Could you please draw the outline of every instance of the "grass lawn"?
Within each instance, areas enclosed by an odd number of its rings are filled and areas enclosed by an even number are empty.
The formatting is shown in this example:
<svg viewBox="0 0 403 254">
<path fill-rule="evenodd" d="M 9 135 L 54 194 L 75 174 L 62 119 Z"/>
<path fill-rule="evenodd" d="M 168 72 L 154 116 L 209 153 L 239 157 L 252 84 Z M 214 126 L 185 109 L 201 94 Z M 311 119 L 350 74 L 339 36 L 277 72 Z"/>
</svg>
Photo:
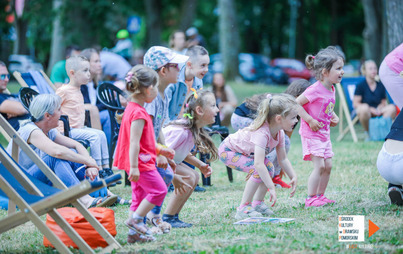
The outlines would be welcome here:
<svg viewBox="0 0 403 254">
<path fill-rule="evenodd" d="M 194 193 L 181 213 L 181 220 L 195 224 L 191 229 L 173 229 L 170 234 L 157 236 L 157 242 L 142 244 L 126 245 L 127 230 L 123 223 L 127 216 L 128 207 L 122 206 L 113 207 L 117 226 L 117 239 L 124 247 L 116 253 L 130 252 L 175 253 L 303 253 L 323 252 L 338 253 L 363 252 L 390 253 L 403 253 L 403 230 L 402 207 L 392 206 L 386 193 L 388 185 L 375 168 L 377 155 L 382 146 L 382 142 L 363 142 L 353 143 L 348 135 L 343 142 L 336 142 L 338 128 L 332 128 L 332 135 L 334 155 L 332 173 L 326 194 L 330 199 L 335 199 L 338 203 L 320 208 L 304 209 L 304 202 L 307 192 L 307 181 L 312 169 L 312 163 L 302 161 L 301 143 L 298 132 L 294 132 L 289 158 L 298 176 L 298 187 L 294 198 L 289 198 L 289 189 L 276 189 L 278 200 L 273 210 L 276 217 L 295 218 L 294 222 L 280 224 L 234 225 L 235 208 L 239 205 L 243 191 L 245 173 L 234 172 L 234 183 L 229 183 L 225 166 L 219 161 L 212 163 L 213 170 L 212 185 L 205 193 Z M 42 246 L 43 237 L 31 222 L 0 235 L 0 252 L 50 252 Z M 365 242 L 355 242 L 357 249 L 348 249 L 347 243 L 338 241 L 338 215 L 365 215 Z M 284 91 L 286 87 L 258 86 L 237 83 L 232 85 L 240 99 L 256 93 Z M 125 198 L 131 198 L 131 189 L 120 185 L 110 189 Z M 373 222 L 381 229 L 368 239 L 368 220 Z M 6 217 L 6 211 L 1 210 L 0 218 Z M 170 192 L 165 200 L 170 198 Z"/>
</svg>

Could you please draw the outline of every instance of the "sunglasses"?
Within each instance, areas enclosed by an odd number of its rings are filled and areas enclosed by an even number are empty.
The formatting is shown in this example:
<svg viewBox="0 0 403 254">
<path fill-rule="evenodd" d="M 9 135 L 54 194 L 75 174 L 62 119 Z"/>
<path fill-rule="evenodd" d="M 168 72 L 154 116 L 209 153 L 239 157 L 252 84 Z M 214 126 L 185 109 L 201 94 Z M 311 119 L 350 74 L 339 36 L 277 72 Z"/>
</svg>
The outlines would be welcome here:
<svg viewBox="0 0 403 254">
<path fill-rule="evenodd" d="M 178 64 L 168 63 L 170 64 L 166 64 L 165 67 L 168 68 L 172 67 L 177 69 L 179 72 L 179 65 Z"/>
<path fill-rule="evenodd" d="M 8 81 L 10 78 L 10 74 L 1 74 L 0 76 L 0 80 L 5 80 L 7 77 Z"/>
</svg>

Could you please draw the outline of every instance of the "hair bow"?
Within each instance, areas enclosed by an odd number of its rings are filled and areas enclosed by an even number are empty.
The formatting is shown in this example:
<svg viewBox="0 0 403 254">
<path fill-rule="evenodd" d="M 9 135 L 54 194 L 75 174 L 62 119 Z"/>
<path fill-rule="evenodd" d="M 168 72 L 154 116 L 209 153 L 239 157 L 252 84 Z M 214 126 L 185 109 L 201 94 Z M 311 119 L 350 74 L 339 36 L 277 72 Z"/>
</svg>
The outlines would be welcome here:
<svg viewBox="0 0 403 254">
<path fill-rule="evenodd" d="M 312 56 L 312 59 L 315 59 L 315 56 Z"/>
<path fill-rule="evenodd" d="M 191 92 L 192 91 L 195 98 L 196 100 L 198 97 L 198 96 L 197 92 L 195 88 L 190 88 Z M 202 90 L 202 88 L 198 89 L 201 90 Z"/>
<path fill-rule="evenodd" d="M 126 83 L 127 82 L 131 82 L 131 79 L 133 76 L 134 75 L 133 72 L 129 71 L 131 72 L 128 72 L 125 78 Z"/>
<path fill-rule="evenodd" d="M 184 116 L 182 117 L 186 118 L 186 117 L 190 119 L 193 119 L 193 117 L 190 113 L 186 113 L 182 115 Z"/>
<path fill-rule="evenodd" d="M 270 93 L 266 95 L 267 100 L 268 99 L 272 99 L 272 93 L 271 95 Z"/>
</svg>

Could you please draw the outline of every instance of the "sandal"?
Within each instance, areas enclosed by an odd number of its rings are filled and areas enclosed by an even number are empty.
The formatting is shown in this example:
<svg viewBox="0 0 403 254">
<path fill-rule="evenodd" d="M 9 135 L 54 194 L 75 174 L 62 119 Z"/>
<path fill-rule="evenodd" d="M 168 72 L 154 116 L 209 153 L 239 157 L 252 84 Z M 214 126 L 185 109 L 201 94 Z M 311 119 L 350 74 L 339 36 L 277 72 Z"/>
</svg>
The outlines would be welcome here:
<svg viewBox="0 0 403 254">
<path fill-rule="evenodd" d="M 127 219 L 124 223 L 128 228 L 133 230 L 137 233 L 141 235 L 152 235 L 151 231 L 147 228 L 145 224 L 138 224 L 143 222 L 142 221 L 142 220 L 130 218 L 131 219 Z"/>
<path fill-rule="evenodd" d="M 116 201 L 113 205 L 131 205 L 131 200 L 127 200 L 119 196 L 117 196 L 117 200 Z"/>
<path fill-rule="evenodd" d="M 110 206 L 116 202 L 117 198 L 117 196 L 115 195 L 108 197 L 100 197 L 94 198 L 93 202 L 91 204 L 88 208 L 99 207 L 103 207 Z M 101 202 L 98 201 L 102 200 L 101 201 Z"/>
</svg>

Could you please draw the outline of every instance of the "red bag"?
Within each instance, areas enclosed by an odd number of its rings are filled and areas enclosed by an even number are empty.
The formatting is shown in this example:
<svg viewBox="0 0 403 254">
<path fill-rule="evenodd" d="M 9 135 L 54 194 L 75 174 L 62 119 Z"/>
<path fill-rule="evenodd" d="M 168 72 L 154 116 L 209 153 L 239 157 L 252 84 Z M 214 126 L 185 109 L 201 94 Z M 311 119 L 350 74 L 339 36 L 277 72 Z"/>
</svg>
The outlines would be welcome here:
<svg viewBox="0 0 403 254">
<path fill-rule="evenodd" d="M 82 215 L 76 208 L 64 207 L 57 210 L 60 214 L 77 232 L 87 243 L 91 248 L 104 247 L 108 246 L 108 244 Z M 117 233 L 116 228 L 114 213 L 112 209 L 100 207 L 90 208 L 89 211 L 106 229 L 111 235 L 115 237 Z M 77 246 L 67 235 L 59 226 L 48 213 L 46 219 L 46 224 L 61 240 L 66 246 L 70 246 L 74 248 L 78 248 Z M 44 237 L 43 245 L 47 247 L 54 247 L 46 237 Z"/>
</svg>

